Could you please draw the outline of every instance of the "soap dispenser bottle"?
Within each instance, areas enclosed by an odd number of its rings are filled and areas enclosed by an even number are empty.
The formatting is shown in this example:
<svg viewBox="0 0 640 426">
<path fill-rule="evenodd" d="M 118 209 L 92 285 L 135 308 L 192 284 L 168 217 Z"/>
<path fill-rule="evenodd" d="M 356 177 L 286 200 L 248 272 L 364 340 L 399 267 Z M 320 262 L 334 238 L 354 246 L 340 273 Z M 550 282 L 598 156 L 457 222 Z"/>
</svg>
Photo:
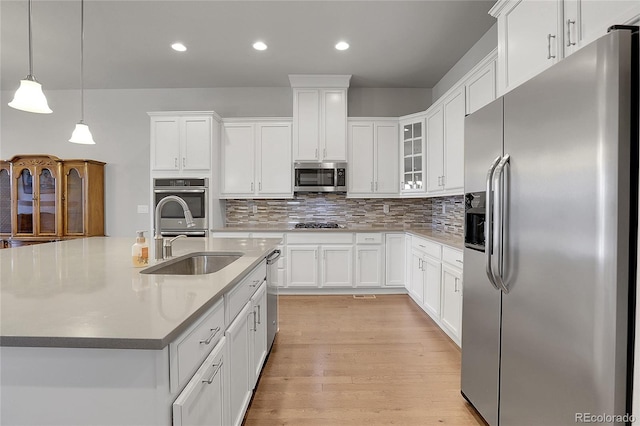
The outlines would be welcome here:
<svg viewBox="0 0 640 426">
<path fill-rule="evenodd" d="M 132 262 L 134 267 L 145 267 L 148 263 L 148 255 L 149 249 L 148 244 L 144 236 L 144 231 L 137 231 L 137 235 L 136 242 L 132 247 Z"/>
</svg>

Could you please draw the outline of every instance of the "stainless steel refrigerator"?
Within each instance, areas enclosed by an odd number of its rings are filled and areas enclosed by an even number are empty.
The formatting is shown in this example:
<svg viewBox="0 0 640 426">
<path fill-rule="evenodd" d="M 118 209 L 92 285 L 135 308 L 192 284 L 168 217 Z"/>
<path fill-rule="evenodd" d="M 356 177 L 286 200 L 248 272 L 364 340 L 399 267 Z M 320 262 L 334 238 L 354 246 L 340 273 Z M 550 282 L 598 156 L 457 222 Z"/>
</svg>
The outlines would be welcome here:
<svg viewBox="0 0 640 426">
<path fill-rule="evenodd" d="M 628 29 L 614 30 L 520 86 L 465 119 L 465 230 L 461 389 L 464 396 L 490 425 L 573 425 L 591 415 L 624 415 L 630 408 L 631 358 L 635 285 L 637 217 L 638 74 L 637 35 Z M 624 417 L 609 417 L 609 424 L 624 424 Z"/>
</svg>

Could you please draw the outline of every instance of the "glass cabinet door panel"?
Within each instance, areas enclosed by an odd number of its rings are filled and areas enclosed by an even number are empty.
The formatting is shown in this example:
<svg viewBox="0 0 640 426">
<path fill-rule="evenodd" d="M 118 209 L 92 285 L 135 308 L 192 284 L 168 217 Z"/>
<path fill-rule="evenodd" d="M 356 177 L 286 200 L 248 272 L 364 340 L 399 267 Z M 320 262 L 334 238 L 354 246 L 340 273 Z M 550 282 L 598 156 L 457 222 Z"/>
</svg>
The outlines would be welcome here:
<svg viewBox="0 0 640 426">
<path fill-rule="evenodd" d="M 406 157 L 404 160 L 404 168 L 405 172 L 411 172 L 413 167 L 412 164 L 412 157 Z"/>
<path fill-rule="evenodd" d="M 418 189 L 422 189 L 423 187 L 422 177 L 422 173 L 415 173 L 414 176 L 415 184 L 415 188 Z"/>
<path fill-rule="evenodd" d="M 23 169 L 20 173 L 17 180 L 17 214 L 16 221 L 17 232 L 21 234 L 34 234 L 33 219 L 34 210 L 33 201 L 33 176 L 29 169 Z"/>
<path fill-rule="evenodd" d="M 422 129 L 421 122 L 418 122 L 413 124 L 413 138 L 420 138 L 422 135 Z"/>
<path fill-rule="evenodd" d="M 410 140 L 404 142 L 404 156 L 411 155 L 412 155 L 413 152 L 412 143 Z"/>
<path fill-rule="evenodd" d="M 56 232 L 56 215 L 55 178 L 50 169 L 43 168 L 38 176 L 39 182 L 39 191 L 38 198 L 39 212 L 39 232 L 44 234 Z"/>
<path fill-rule="evenodd" d="M 0 172 L 0 233 L 11 234 L 11 201 L 10 178 L 8 170 L 2 169 Z"/>
<path fill-rule="evenodd" d="M 70 169 L 67 176 L 65 201 L 66 203 L 66 232 L 70 234 L 84 234 L 83 211 L 83 206 L 84 202 L 83 193 L 83 181 L 79 173 L 76 169 Z"/>
<path fill-rule="evenodd" d="M 404 136 L 404 140 L 409 140 L 413 137 L 412 130 L 412 125 L 410 124 L 408 124 L 404 126 L 404 132 L 403 130 Z"/>
<path fill-rule="evenodd" d="M 411 173 L 405 173 L 404 176 L 403 189 L 411 189 L 412 180 L 413 178 L 413 174 Z"/>
<path fill-rule="evenodd" d="M 418 139 L 415 139 L 413 145 L 413 153 L 416 155 L 421 155 L 422 153 L 422 141 L 419 137 Z"/>
</svg>

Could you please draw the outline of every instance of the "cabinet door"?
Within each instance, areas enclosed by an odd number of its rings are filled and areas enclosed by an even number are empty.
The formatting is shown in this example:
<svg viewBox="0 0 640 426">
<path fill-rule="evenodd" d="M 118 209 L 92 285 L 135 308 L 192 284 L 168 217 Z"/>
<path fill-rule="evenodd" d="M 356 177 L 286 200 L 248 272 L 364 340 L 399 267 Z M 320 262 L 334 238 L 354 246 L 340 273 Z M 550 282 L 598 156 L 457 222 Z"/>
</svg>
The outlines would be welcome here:
<svg viewBox="0 0 640 426">
<path fill-rule="evenodd" d="M 442 269 L 442 323 L 453 335 L 459 344 L 461 336 L 462 294 L 462 275 L 461 271 L 443 264 Z"/>
<path fill-rule="evenodd" d="M 385 286 L 390 287 L 401 287 L 405 286 L 405 234 L 386 234 L 385 239 L 385 273 L 386 275 Z"/>
<path fill-rule="evenodd" d="M 472 75 L 465 85 L 466 89 L 466 113 L 470 114 L 474 112 L 496 99 L 496 79 L 495 70 L 496 62 L 495 60 Z"/>
<path fill-rule="evenodd" d="M 356 246 L 356 272 L 355 287 L 380 287 L 382 284 L 382 246 L 372 245 L 368 246 Z"/>
<path fill-rule="evenodd" d="M 179 118 L 175 117 L 152 117 L 151 120 L 151 166 L 152 170 L 179 170 L 180 146 L 180 133 Z"/>
<path fill-rule="evenodd" d="M 253 312 L 251 302 L 247 303 L 224 333 L 227 339 L 228 351 L 229 355 L 228 359 L 230 384 L 228 388 L 229 390 L 229 396 L 230 420 L 232 425 L 237 426 L 241 425 L 252 394 L 253 387 L 251 383 L 252 378 L 251 357 L 253 342 Z"/>
<path fill-rule="evenodd" d="M 85 173 L 84 162 L 80 163 L 65 163 L 63 171 L 63 206 L 64 234 L 82 236 L 85 232 L 85 219 L 84 215 L 86 207 L 85 206 Z"/>
<path fill-rule="evenodd" d="M 442 178 L 444 174 L 443 166 L 444 146 L 444 131 L 443 112 L 442 105 L 435 107 L 426 118 L 427 136 L 426 134 L 427 156 L 427 168 L 426 172 L 427 180 L 427 184 L 426 188 L 428 193 L 438 192 L 443 190 L 442 182 Z"/>
<path fill-rule="evenodd" d="M 373 192 L 374 188 L 374 125 L 370 122 L 353 122 L 349 124 L 349 174 L 348 185 L 350 193 L 369 194 Z"/>
<path fill-rule="evenodd" d="M 419 193 L 423 192 L 425 187 L 424 180 L 424 128 L 425 122 L 423 118 L 401 123 L 401 132 L 400 137 L 402 141 L 401 154 L 401 166 L 402 171 L 401 178 L 401 192 L 406 193 Z"/>
<path fill-rule="evenodd" d="M 292 196 L 292 184 L 293 178 L 291 148 L 291 124 L 287 123 L 270 123 L 268 124 L 258 124 L 257 127 L 259 168 L 258 175 L 258 190 L 261 196 Z"/>
<path fill-rule="evenodd" d="M 182 126 L 182 162 L 181 166 L 182 170 L 207 170 L 211 169 L 211 147 L 212 143 L 211 126 L 211 117 L 184 117 L 181 122 Z"/>
<path fill-rule="evenodd" d="M 4 162 L 0 160 L 0 234 L 9 235 L 11 232 L 11 203 L 12 205 L 11 187 L 10 166 L 8 162 Z M 2 248 L 1 244 L 0 248 Z"/>
<path fill-rule="evenodd" d="M 294 120 L 293 127 L 294 161 L 319 161 L 320 130 L 319 126 L 320 114 L 320 91 L 315 89 L 294 89 Z"/>
<path fill-rule="evenodd" d="M 564 41 L 565 57 L 605 34 L 610 26 L 617 24 L 629 24 L 640 15 L 640 3 L 636 0 L 563 0 L 564 12 Z"/>
<path fill-rule="evenodd" d="M 255 388 L 267 355 L 267 302 L 266 283 L 265 281 L 256 292 L 251 299 L 253 314 L 253 343 L 252 366 L 251 389 Z"/>
<path fill-rule="evenodd" d="M 465 103 L 465 88 L 461 87 L 445 101 L 443 106 L 444 112 L 444 174 L 442 183 L 446 191 L 458 190 L 462 191 L 464 184 L 464 133 Z"/>
<path fill-rule="evenodd" d="M 227 424 L 224 399 L 226 383 L 228 379 L 224 363 L 225 343 L 224 337 L 205 360 L 173 404 L 173 426 L 189 426 L 193 425 L 206 426 L 223 426 Z"/>
<path fill-rule="evenodd" d="M 61 194 L 62 178 L 61 174 L 62 172 L 59 164 L 54 165 L 36 166 L 33 184 L 33 188 L 36 208 L 34 218 L 35 234 L 39 236 L 57 236 L 62 235 Z"/>
<path fill-rule="evenodd" d="M 411 249 L 411 270 L 410 285 L 409 290 L 410 292 L 419 304 L 422 304 L 424 299 L 424 277 L 423 262 L 422 258 L 423 254 L 415 249 Z"/>
<path fill-rule="evenodd" d="M 222 190 L 222 194 L 238 194 L 253 195 L 255 191 L 254 180 L 254 167 L 255 149 L 254 124 L 233 124 L 224 124 L 223 133 L 224 131 L 222 150 L 223 163 Z"/>
<path fill-rule="evenodd" d="M 337 89 L 335 90 L 322 90 L 322 128 L 321 132 L 322 150 L 322 156 L 323 161 L 347 161 L 347 130 L 346 126 L 347 112 L 347 91 L 343 89 Z"/>
<path fill-rule="evenodd" d="M 288 287 L 318 287 L 318 246 L 292 245 L 288 245 L 287 250 L 287 263 Z"/>
<path fill-rule="evenodd" d="M 352 269 L 353 259 L 353 251 L 352 246 L 321 246 L 321 262 L 322 266 L 321 287 L 352 287 L 353 279 Z"/>
<path fill-rule="evenodd" d="M 435 319 L 439 319 L 440 315 L 441 274 L 441 262 L 426 256 L 423 258 L 424 280 L 424 305 L 427 310 Z"/>
<path fill-rule="evenodd" d="M 395 123 L 375 123 L 375 146 L 376 150 L 375 157 L 376 170 L 375 187 L 375 192 L 381 194 L 398 194 L 398 125 Z"/>
<path fill-rule="evenodd" d="M 502 47 L 500 61 L 505 61 L 502 67 L 503 77 L 502 88 L 512 88 L 518 85 L 544 70 L 562 58 L 562 35 L 559 23 L 561 2 L 557 1 L 523 0 L 519 2 L 515 2 L 516 6 L 505 12 L 499 19 L 500 42 Z"/>
</svg>

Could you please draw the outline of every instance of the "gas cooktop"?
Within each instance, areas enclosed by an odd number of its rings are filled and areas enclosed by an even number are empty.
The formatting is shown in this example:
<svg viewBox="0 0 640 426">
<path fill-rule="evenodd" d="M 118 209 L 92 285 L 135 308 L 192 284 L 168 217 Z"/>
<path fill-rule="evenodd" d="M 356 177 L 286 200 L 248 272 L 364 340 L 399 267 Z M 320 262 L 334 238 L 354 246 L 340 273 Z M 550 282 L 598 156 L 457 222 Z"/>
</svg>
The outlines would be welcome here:
<svg viewBox="0 0 640 426">
<path fill-rule="evenodd" d="M 309 222 L 305 223 L 297 223 L 294 228 L 340 228 L 340 226 L 336 223 L 322 223 L 312 222 Z"/>
</svg>

